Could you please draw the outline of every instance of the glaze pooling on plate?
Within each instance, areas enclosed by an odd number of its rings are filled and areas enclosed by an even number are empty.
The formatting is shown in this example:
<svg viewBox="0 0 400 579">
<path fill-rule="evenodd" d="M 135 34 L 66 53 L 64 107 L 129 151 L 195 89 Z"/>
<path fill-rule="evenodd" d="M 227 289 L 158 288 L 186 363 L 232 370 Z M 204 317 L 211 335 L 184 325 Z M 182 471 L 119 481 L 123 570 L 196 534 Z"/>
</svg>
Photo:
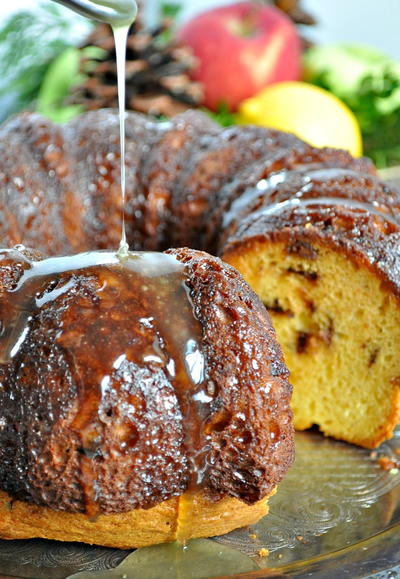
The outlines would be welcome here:
<svg viewBox="0 0 400 579">
<path fill-rule="evenodd" d="M 330 553 L 347 545 L 354 545 L 394 525 L 400 525 L 400 472 L 383 471 L 378 462 L 379 456 L 387 456 L 398 462 L 400 447 L 400 429 L 391 441 L 383 444 L 371 459 L 371 452 L 345 443 L 324 438 L 316 432 L 296 433 L 296 459 L 292 468 L 280 486 L 277 495 L 270 500 L 270 511 L 269 516 L 253 527 L 251 532 L 258 537 L 252 541 L 247 531 L 239 530 L 217 539 L 221 543 L 238 548 L 251 556 L 256 556 L 260 548 L 267 547 L 270 553 L 267 560 L 260 561 L 261 565 L 281 565 L 310 558 L 317 555 Z"/>
</svg>

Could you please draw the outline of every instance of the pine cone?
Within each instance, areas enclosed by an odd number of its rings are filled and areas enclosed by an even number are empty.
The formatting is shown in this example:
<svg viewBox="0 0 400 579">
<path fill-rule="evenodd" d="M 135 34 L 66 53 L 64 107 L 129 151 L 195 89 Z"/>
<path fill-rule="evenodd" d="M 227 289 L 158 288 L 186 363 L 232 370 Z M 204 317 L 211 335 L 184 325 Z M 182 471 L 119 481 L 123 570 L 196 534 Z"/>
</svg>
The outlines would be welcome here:
<svg viewBox="0 0 400 579">
<path fill-rule="evenodd" d="M 199 106 L 202 101 L 203 94 L 201 85 L 192 81 L 189 77 L 189 70 L 196 64 L 189 49 L 178 44 L 171 36 L 171 20 L 165 19 L 157 29 L 149 30 L 144 27 L 140 13 L 129 32 L 127 46 L 126 79 L 126 108 L 159 116 L 172 116 L 187 109 Z M 83 84 L 77 87 L 69 101 L 75 104 L 82 104 L 86 110 L 117 106 L 117 80 L 114 42 L 111 29 L 107 25 L 101 24 L 95 28 L 85 43 L 85 46 L 97 46 L 106 52 L 101 60 L 87 62 L 82 58 L 82 69 L 87 76 Z"/>
<path fill-rule="evenodd" d="M 302 6 L 302 0 L 268 0 L 268 3 L 272 3 L 276 7 L 285 13 L 292 20 L 295 25 L 306 26 L 312 26 L 317 23 L 316 19 L 309 13 L 304 10 Z M 302 34 L 300 37 L 303 50 L 305 50 L 314 44 Z"/>
<path fill-rule="evenodd" d="M 273 0 L 273 4 L 278 8 L 287 14 L 295 24 L 306 25 L 315 25 L 316 21 L 314 17 L 303 9 L 301 5 L 301 0 Z"/>
</svg>

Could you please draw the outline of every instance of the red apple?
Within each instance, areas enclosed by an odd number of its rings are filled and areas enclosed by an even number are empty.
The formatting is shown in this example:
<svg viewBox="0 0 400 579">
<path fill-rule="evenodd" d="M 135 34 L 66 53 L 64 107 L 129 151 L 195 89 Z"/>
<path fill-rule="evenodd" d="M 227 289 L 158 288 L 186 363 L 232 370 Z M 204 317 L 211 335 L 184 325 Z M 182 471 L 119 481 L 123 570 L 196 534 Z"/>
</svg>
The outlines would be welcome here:
<svg viewBox="0 0 400 579">
<path fill-rule="evenodd" d="M 186 23 L 178 33 L 179 39 L 193 50 L 198 63 L 192 74 L 193 79 L 203 83 L 205 95 L 204 104 L 215 111 L 221 103 L 226 103 L 231 110 L 235 110 L 241 101 L 257 93 L 266 86 L 273 83 L 288 80 L 298 80 L 300 76 L 300 42 L 296 29 L 288 17 L 276 7 L 247 1 L 220 7 L 204 12 Z"/>
</svg>

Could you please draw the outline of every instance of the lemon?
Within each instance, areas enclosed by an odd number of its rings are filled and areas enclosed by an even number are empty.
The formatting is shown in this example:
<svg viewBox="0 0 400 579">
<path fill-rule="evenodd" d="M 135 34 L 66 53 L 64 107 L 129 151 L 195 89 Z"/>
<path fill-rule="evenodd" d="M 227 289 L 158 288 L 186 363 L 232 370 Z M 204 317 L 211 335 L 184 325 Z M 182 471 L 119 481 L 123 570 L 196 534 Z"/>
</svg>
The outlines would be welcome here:
<svg viewBox="0 0 400 579">
<path fill-rule="evenodd" d="M 311 84 L 290 81 L 273 84 L 268 87 L 253 97 L 242 102 L 239 108 L 238 117 L 239 122 L 259 125 L 293 133 L 307 142 L 317 147 L 326 146 L 345 149 L 356 157 L 362 155 L 362 140 L 360 128 L 357 119 L 349 108 L 340 100 L 329 92 Z"/>
</svg>

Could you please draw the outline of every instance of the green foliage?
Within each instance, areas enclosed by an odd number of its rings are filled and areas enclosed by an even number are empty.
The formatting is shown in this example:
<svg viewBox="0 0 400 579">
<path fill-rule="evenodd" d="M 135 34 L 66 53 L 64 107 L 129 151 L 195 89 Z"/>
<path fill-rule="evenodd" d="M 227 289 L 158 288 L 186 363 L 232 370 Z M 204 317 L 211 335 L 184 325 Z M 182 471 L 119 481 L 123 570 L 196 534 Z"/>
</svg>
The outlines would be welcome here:
<svg viewBox="0 0 400 579">
<path fill-rule="evenodd" d="M 37 101 L 36 105 L 38 112 L 56 122 L 62 123 L 68 121 L 82 112 L 83 112 L 83 107 L 79 105 L 66 103 L 67 99 L 74 87 L 84 81 L 84 75 L 81 71 L 81 59 L 83 57 L 88 59 L 86 66 L 90 66 L 92 59 L 100 58 L 105 51 L 92 46 L 81 49 L 71 47 L 67 48 L 55 59 L 51 63 L 46 72 L 37 97 Z"/>
<path fill-rule="evenodd" d="M 157 44 L 161 47 L 165 46 L 172 42 L 174 38 L 174 25 L 182 9 L 182 5 L 177 2 L 162 2 L 160 8 L 160 12 L 161 22 L 164 20 L 171 22 L 171 24 L 161 29 L 157 37 Z"/>
<path fill-rule="evenodd" d="M 70 12 L 48 1 L 39 4 L 34 10 L 23 10 L 11 15 L 0 30 L 0 76 L 2 80 L 0 84 L 0 99 L 8 101 L 7 105 L 2 107 L 2 117 L 32 105 L 37 96 L 44 77 L 50 63 L 68 47 L 76 43 L 76 34 L 75 27 L 77 20 Z"/>
<path fill-rule="evenodd" d="M 400 164 L 400 101 L 399 97 L 400 91 L 400 78 L 391 71 L 386 69 L 380 78 L 375 78 L 371 75 L 364 77 L 356 94 L 348 99 L 348 105 L 355 113 L 360 123 L 363 136 L 363 141 L 366 154 L 371 156 L 379 168 L 396 164 Z M 390 106 L 391 100 L 395 106 Z"/>
<path fill-rule="evenodd" d="M 160 9 L 161 15 L 163 18 L 167 18 L 171 19 L 175 21 L 176 19 L 179 15 L 182 9 L 182 7 L 181 3 L 177 2 L 162 2 L 161 5 Z"/>
<path fill-rule="evenodd" d="M 399 98 L 400 90 L 400 78 L 390 70 L 385 70 L 379 78 L 368 74 L 362 79 L 354 93 L 345 96 L 341 95 L 342 99 L 354 113 L 358 120 L 362 131 L 364 151 L 366 155 L 371 157 L 379 169 L 400 163 L 400 102 Z M 313 79 L 313 83 L 334 93 L 334 87 L 327 83 L 325 75 L 321 74 Z"/>
<path fill-rule="evenodd" d="M 228 105 L 222 101 L 218 106 L 217 110 L 215 112 L 208 109 L 204 109 L 204 113 L 205 112 L 215 121 L 221 125 L 225 127 L 230 126 L 236 124 L 236 118 L 235 114 L 230 111 Z"/>
<path fill-rule="evenodd" d="M 346 103 L 358 119 L 362 131 L 364 152 L 373 159 L 378 168 L 400 164 L 400 65 L 374 49 L 360 45 L 338 46 L 313 47 L 305 57 L 307 80 L 333 93 Z"/>
</svg>

